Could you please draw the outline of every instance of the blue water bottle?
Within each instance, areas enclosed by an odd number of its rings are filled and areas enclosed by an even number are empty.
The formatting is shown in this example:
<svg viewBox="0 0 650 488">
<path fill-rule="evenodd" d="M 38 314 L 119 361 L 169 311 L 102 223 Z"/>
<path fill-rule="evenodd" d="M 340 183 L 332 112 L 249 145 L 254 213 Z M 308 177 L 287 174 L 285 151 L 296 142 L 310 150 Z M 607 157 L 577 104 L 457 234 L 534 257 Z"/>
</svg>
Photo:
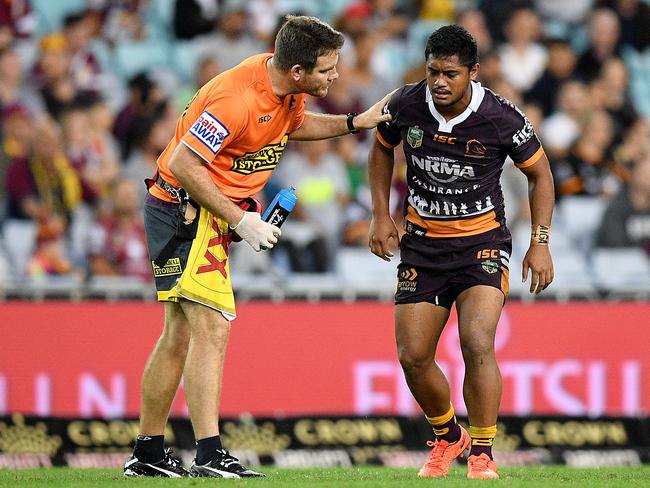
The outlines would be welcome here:
<svg viewBox="0 0 650 488">
<path fill-rule="evenodd" d="M 295 206 L 298 197 L 295 194 L 295 188 L 291 187 L 289 188 L 285 188 L 278 192 L 262 215 L 262 220 L 278 227 L 282 225 Z"/>
</svg>

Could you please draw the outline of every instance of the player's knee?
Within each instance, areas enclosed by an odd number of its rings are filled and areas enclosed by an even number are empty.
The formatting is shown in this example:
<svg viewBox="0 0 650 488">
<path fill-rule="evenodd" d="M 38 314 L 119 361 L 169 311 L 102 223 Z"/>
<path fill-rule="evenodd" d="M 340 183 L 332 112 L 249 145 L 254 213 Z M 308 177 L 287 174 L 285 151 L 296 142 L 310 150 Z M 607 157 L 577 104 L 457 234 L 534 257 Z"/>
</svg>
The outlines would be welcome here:
<svg viewBox="0 0 650 488">
<path fill-rule="evenodd" d="M 398 357 L 400 364 L 406 375 L 417 375 L 431 363 L 433 356 L 432 352 L 419 346 L 414 347 L 402 345 L 398 347 Z"/>
<path fill-rule="evenodd" d="M 473 365 L 480 365 L 486 362 L 494 359 L 495 354 L 493 341 L 491 339 L 487 338 L 476 337 L 468 340 L 461 341 L 461 349 L 466 366 Z"/>
<path fill-rule="evenodd" d="M 159 347 L 163 348 L 170 354 L 181 357 L 185 357 L 187 353 L 189 342 L 189 330 L 184 329 L 182 330 L 165 330 L 159 339 Z"/>
</svg>

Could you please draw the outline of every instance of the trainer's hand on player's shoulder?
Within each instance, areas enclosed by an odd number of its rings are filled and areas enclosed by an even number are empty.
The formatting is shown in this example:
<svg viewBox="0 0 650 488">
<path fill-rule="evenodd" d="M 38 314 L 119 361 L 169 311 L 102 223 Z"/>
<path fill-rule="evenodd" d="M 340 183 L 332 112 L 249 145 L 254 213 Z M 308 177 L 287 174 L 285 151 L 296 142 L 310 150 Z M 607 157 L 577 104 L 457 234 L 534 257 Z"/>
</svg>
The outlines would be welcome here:
<svg viewBox="0 0 650 488">
<path fill-rule="evenodd" d="M 372 129 L 382 122 L 387 122 L 393 119 L 390 113 L 384 113 L 384 107 L 388 102 L 391 96 L 396 90 L 393 90 L 364 112 L 363 112 L 354 117 L 354 124 L 357 129 Z"/>
<path fill-rule="evenodd" d="M 393 246 L 397 247 L 399 240 L 398 231 L 393 219 L 390 216 L 378 217 L 373 216 L 370 224 L 369 235 L 369 245 L 371 252 L 387 262 L 393 255 L 391 249 L 391 240 Z"/>
<path fill-rule="evenodd" d="M 549 286 L 553 280 L 554 276 L 553 263 L 548 245 L 531 244 L 523 260 L 522 267 L 522 282 L 526 281 L 530 269 L 531 278 L 530 289 L 530 293 L 538 294 Z"/>
<path fill-rule="evenodd" d="M 245 212 L 239 223 L 233 228 L 237 234 L 251 246 L 254 250 L 259 252 L 262 247 L 270 249 L 278 242 L 278 238 L 281 234 L 281 230 L 276 226 L 268 223 L 262 220 L 260 214 L 256 212 Z"/>
</svg>

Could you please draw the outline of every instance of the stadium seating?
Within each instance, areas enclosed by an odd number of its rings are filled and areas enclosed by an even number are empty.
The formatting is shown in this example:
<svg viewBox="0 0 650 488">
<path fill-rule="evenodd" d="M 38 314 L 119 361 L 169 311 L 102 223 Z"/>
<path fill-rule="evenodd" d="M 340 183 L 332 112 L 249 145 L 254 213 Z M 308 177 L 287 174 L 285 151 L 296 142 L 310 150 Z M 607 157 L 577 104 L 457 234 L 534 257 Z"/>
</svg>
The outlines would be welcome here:
<svg viewBox="0 0 650 488">
<path fill-rule="evenodd" d="M 60 30 L 64 19 L 68 14 L 80 12 L 86 7 L 86 0 L 30 0 L 30 3 L 36 15 L 37 21 L 37 35 L 43 35 L 51 32 Z"/>
<path fill-rule="evenodd" d="M 170 49 L 170 45 L 160 41 L 150 40 L 152 41 L 130 42 L 124 42 L 117 45 L 114 50 L 114 59 L 117 71 L 125 80 L 140 72 L 168 68 Z"/>
<path fill-rule="evenodd" d="M 337 251 L 336 262 L 336 273 L 340 277 L 343 293 L 370 294 L 377 294 L 382 296 L 391 295 L 395 292 L 396 278 L 396 266 L 399 261 L 399 256 L 394 256 L 390 262 L 385 262 L 369 252 L 366 248 L 356 248 L 342 247 Z"/>
<path fill-rule="evenodd" d="M 604 198 L 587 196 L 569 196 L 562 199 L 558 204 L 554 221 L 560 225 L 574 247 L 583 252 L 588 252 L 593 244 L 594 235 L 601 221 L 607 203 Z"/>
<path fill-rule="evenodd" d="M 605 290 L 615 289 L 620 293 L 625 293 L 647 297 L 650 292 L 650 262 L 644 251 L 640 249 L 624 248 L 598 248 L 593 251 L 591 260 L 598 286 Z"/>
</svg>

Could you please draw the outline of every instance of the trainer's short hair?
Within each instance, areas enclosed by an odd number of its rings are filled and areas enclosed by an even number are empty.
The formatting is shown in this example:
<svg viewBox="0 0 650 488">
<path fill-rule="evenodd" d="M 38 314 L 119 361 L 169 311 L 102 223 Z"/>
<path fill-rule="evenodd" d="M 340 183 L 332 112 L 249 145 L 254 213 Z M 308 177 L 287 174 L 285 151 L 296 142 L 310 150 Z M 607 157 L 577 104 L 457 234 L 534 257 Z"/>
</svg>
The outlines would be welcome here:
<svg viewBox="0 0 650 488">
<path fill-rule="evenodd" d="M 459 25 L 446 25 L 433 32 L 428 39 L 425 50 L 425 60 L 428 60 L 430 55 L 436 58 L 448 58 L 457 55 L 459 59 L 459 63 L 470 68 L 479 62 L 478 50 L 476 41 L 468 31 Z"/>
<path fill-rule="evenodd" d="M 343 34 L 335 30 L 327 24 L 314 17 L 288 15 L 285 22 L 279 30 L 275 40 L 274 62 L 279 69 L 286 71 L 295 65 L 300 65 L 310 73 L 316 65 L 319 56 L 340 50 L 344 42 Z"/>
</svg>

